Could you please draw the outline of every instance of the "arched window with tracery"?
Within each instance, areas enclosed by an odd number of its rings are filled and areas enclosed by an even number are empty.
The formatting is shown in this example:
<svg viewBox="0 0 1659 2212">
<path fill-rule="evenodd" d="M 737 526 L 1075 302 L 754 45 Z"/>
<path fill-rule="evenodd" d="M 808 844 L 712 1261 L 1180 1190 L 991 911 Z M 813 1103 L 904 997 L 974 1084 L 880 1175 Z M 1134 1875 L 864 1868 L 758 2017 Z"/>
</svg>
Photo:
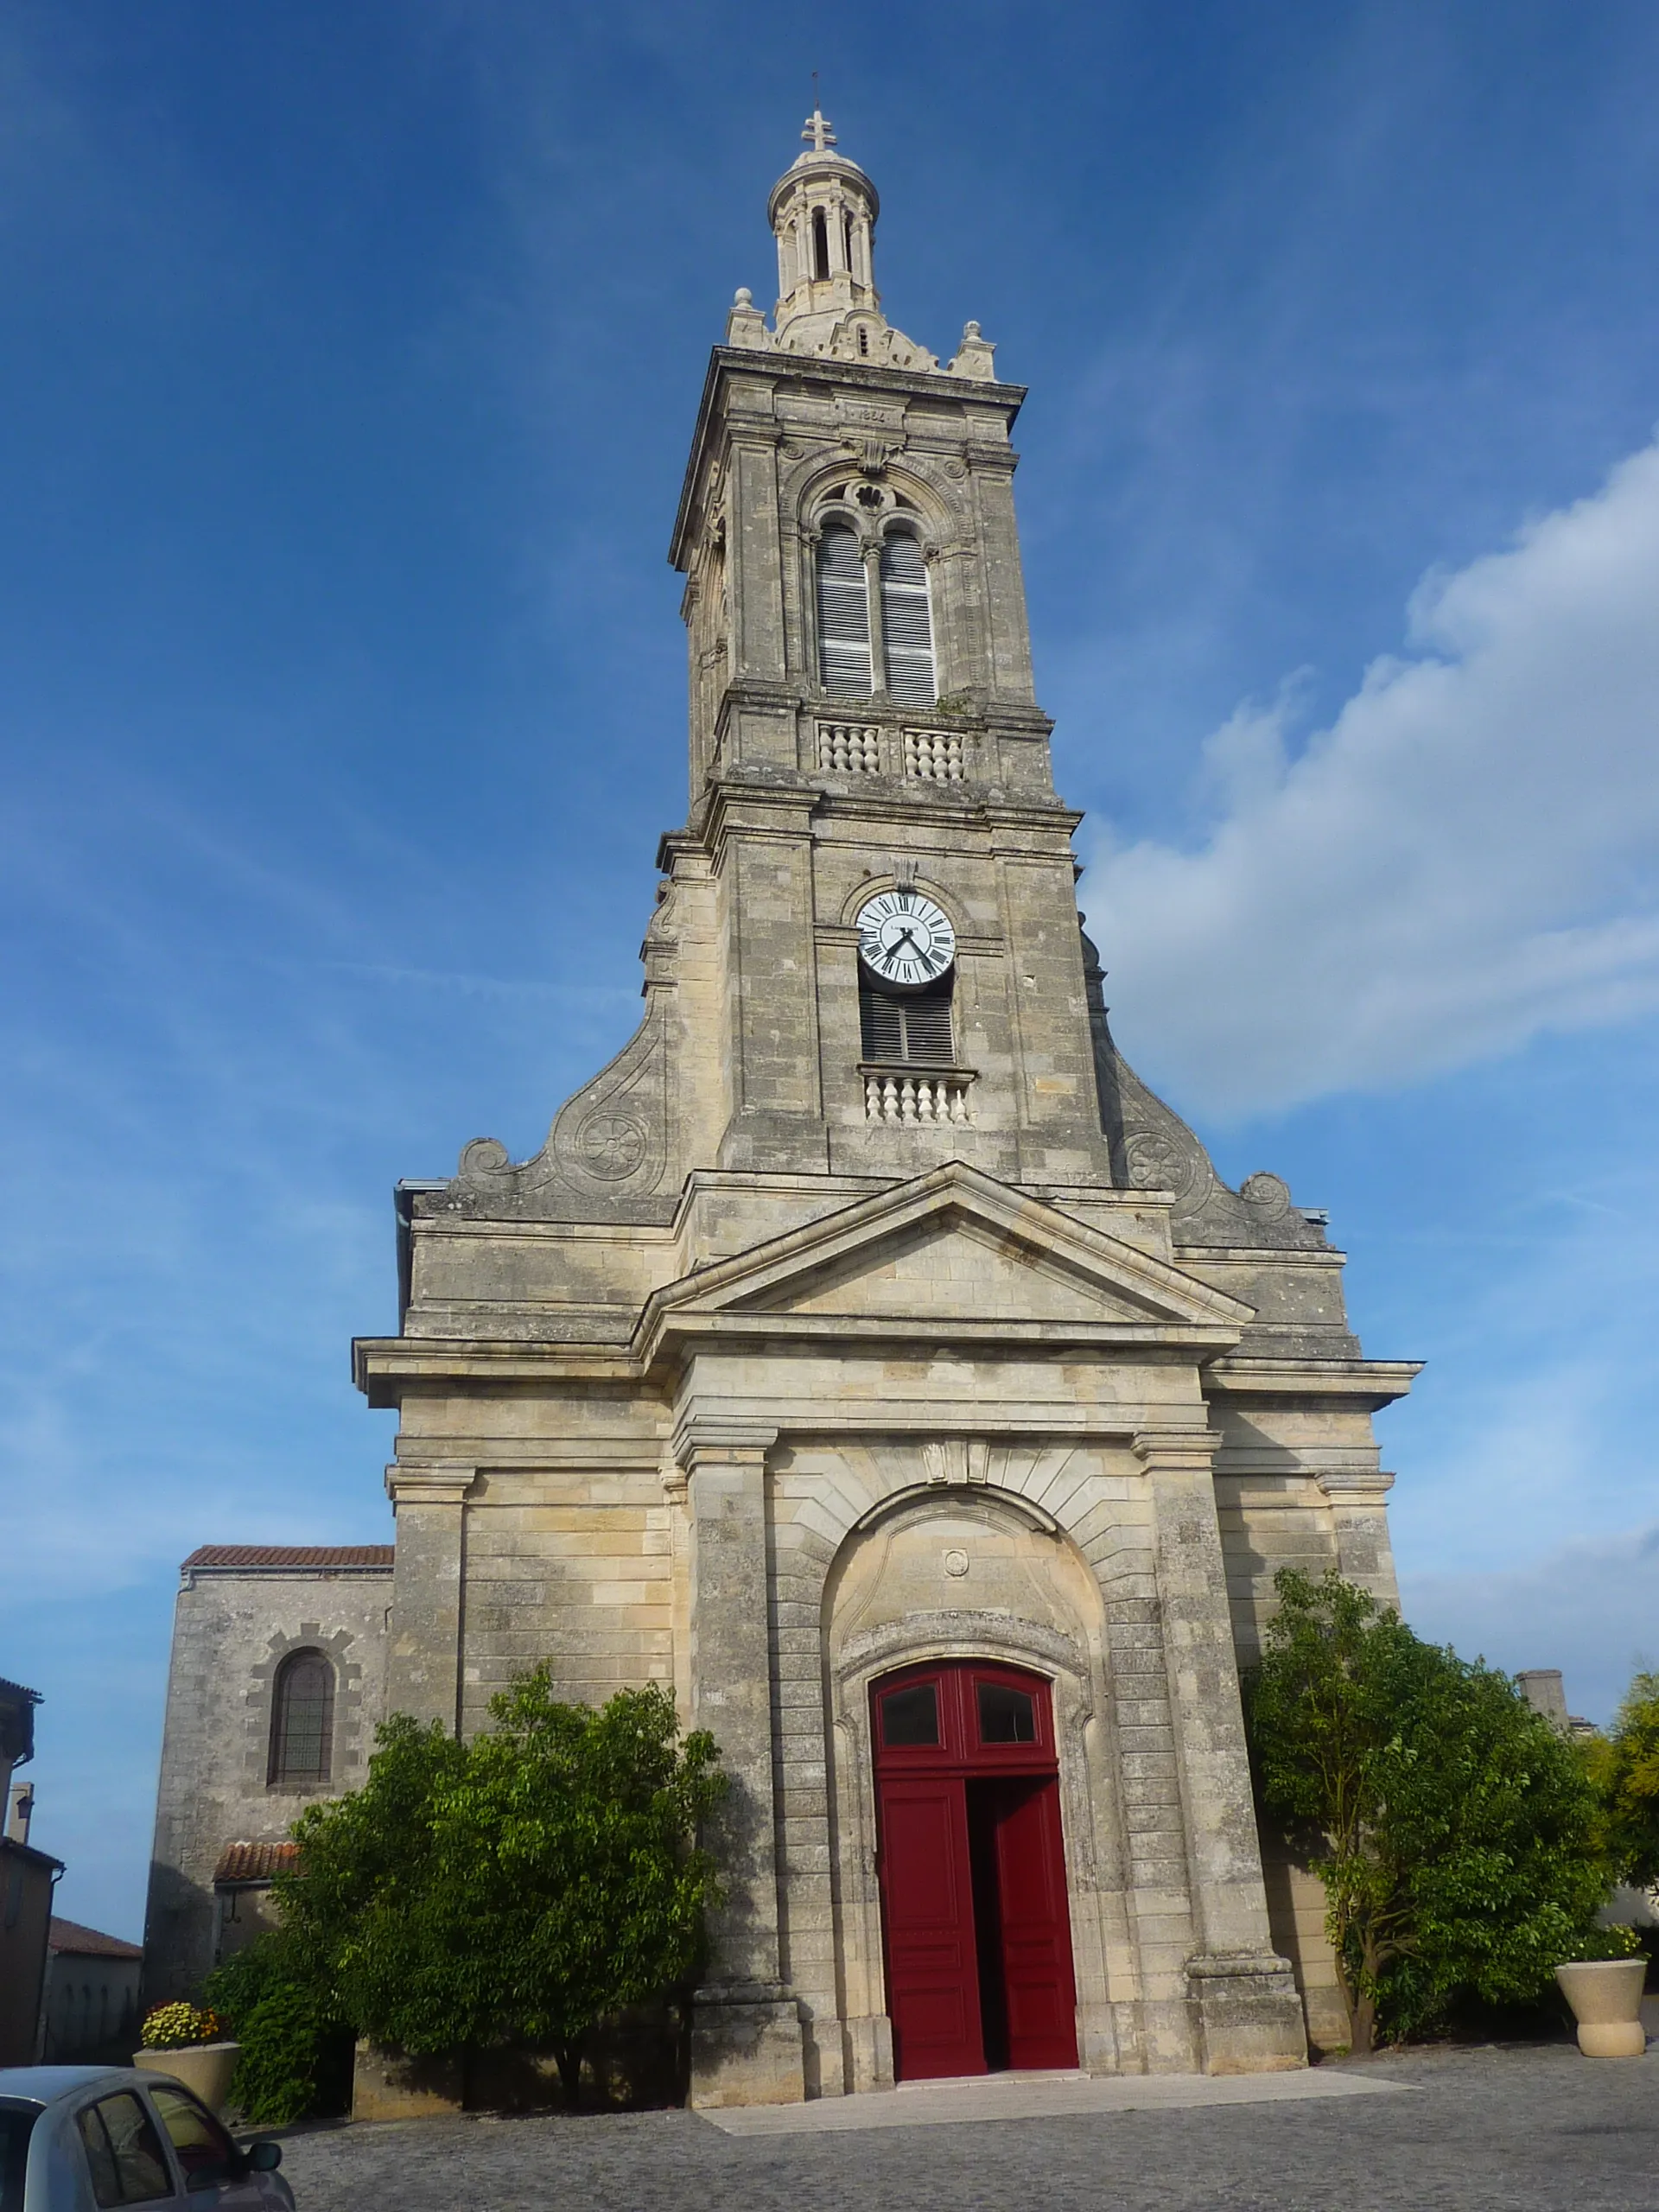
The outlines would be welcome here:
<svg viewBox="0 0 1659 2212">
<path fill-rule="evenodd" d="M 868 697 L 873 690 L 868 588 L 862 555 L 856 532 L 847 524 L 834 521 L 825 526 L 817 549 L 817 608 L 820 679 L 825 691 L 841 697 Z"/>
<path fill-rule="evenodd" d="M 331 1778 L 334 1682 L 334 1669 L 322 1651 L 302 1649 L 289 1654 L 281 1663 L 274 1684 L 268 1779 L 270 1785 L 314 1789 L 327 1787 Z"/>
<path fill-rule="evenodd" d="M 907 530 L 892 531 L 882 543 L 880 562 L 882 627 L 887 690 L 894 700 L 906 705 L 932 706 L 938 695 L 927 569 L 919 543 Z"/>
</svg>

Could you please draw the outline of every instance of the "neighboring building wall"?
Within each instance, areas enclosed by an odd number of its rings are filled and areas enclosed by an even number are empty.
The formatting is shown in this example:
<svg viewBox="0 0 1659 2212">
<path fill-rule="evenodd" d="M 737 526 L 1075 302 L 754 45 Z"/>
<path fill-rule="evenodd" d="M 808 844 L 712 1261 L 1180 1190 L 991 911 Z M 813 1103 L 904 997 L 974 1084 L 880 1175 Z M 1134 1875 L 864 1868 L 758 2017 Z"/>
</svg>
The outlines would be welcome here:
<svg viewBox="0 0 1659 2212">
<path fill-rule="evenodd" d="M 43 2007 L 42 2061 L 49 2063 L 127 2063 L 138 2036 L 142 1948 L 79 1924 L 54 1918 L 52 1923 Z"/>
<path fill-rule="evenodd" d="M 281 1841 L 304 1806 L 361 1784 L 384 1705 L 385 1622 L 391 1586 L 391 1547 L 327 1548 L 209 1547 L 185 1561 L 175 1616 L 146 1929 L 145 2004 L 192 1993 L 214 1962 L 219 1912 L 213 1885 L 223 1852 L 232 1841 Z M 273 1690 L 284 1657 L 308 1647 L 326 1653 L 335 1672 L 332 1758 L 326 1787 L 298 1789 L 270 1782 Z"/>
<path fill-rule="evenodd" d="M 0 2065 L 25 2065 L 33 2063 L 37 2054 L 40 2014 L 54 1878 L 64 1870 L 59 1861 L 11 1838 L 0 1839 Z"/>
</svg>

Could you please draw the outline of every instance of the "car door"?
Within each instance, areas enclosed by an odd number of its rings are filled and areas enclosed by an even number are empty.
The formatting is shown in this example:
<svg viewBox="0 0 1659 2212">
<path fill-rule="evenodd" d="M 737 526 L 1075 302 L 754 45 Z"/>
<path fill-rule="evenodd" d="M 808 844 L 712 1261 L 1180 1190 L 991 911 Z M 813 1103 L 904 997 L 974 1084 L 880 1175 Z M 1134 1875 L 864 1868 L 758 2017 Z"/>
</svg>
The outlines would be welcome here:
<svg viewBox="0 0 1659 2212">
<path fill-rule="evenodd" d="M 190 2092 L 173 2083 L 158 2080 L 149 2086 L 149 2093 L 184 2178 L 187 2202 L 195 2212 L 207 2212 L 208 2207 L 254 2210 L 276 2202 L 267 2190 L 262 2174 L 249 2170 L 226 2128 Z"/>
<path fill-rule="evenodd" d="M 75 2113 L 75 2128 L 90 2184 L 92 2202 L 102 2212 L 115 2207 L 143 2206 L 159 2209 L 183 2205 L 154 2115 L 133 2088 L 121 2088 L 86 2103 Z"/>
</svg>

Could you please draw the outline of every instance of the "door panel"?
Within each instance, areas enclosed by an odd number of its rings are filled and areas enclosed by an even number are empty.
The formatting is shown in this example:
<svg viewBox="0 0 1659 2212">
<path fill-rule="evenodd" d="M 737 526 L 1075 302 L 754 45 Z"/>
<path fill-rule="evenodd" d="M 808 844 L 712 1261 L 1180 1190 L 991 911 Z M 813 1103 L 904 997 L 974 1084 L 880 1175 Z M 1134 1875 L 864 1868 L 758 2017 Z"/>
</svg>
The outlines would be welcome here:
<svg viewBox="0 0 1659 2212">
<path fill-rule="evenodd" d="M 1075 1999 L 1057 1777 L 1036 1782 L 1003 1784 L 996 1833 L 1008 2064 L 1012 2069 L 1071 2067 L 1077 2064 Z"/>
<path fill-rule="evenodd" d="M 904 2080 L 980 2073 L 987 2070 L 982 2035 L 963 1783 L 957 1777 L 886 1778 L 880 1786 L 880 1876 L 887 1948 L 888 2005 L 893 2027 L 897 2073 Z"/>
</svg>

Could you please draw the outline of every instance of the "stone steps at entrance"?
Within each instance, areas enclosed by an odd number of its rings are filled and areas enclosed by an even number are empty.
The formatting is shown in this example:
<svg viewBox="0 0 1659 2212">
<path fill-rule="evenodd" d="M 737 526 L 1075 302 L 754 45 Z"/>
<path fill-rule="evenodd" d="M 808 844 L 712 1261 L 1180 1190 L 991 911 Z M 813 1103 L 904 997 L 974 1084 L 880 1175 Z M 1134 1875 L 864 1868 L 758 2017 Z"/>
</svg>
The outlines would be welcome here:
<svg viewBox="0 0 1659 2212">
<path fill-rule="evenodd" d="M 988 2121 L 1065 2116 L 1076 2114 L 1309 2101 L 1409 2092 L 1408 2084 L 1321 2069 L 1246 2075 L 1091 2076 L 1080 2073 L 1003 2074 L 908 2083 L 892 2090 L 795 2104 L 704 2109 L 698 2116 L 728 2134 L 743 2137 L 792 2135 L 913 2126 L 973 2125 Z"/>
</svg>

